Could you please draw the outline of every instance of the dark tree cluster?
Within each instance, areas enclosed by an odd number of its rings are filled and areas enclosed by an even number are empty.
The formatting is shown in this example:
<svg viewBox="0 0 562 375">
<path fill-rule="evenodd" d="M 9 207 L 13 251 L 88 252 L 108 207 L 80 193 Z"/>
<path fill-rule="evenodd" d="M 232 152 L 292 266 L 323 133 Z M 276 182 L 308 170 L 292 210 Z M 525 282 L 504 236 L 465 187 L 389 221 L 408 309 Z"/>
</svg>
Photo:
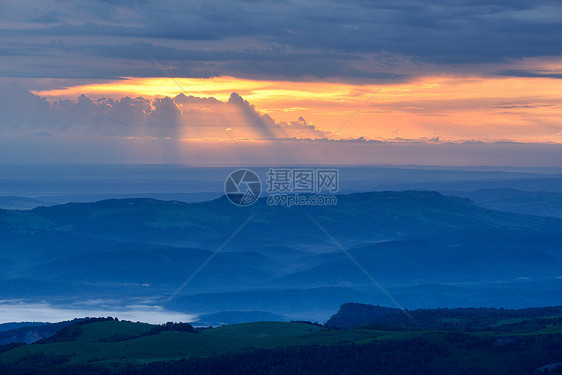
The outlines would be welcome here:
<svg viewBox="0 0 562 375">
<path fill-rule="evenodd" d="M 147 335 L 153 335 L 161 332 L 168 331 L 182 332 L 191 333 L 196 333 L 195 328 L 191 324 L 187 323 L 181 323 L 167 322 L 167 323 L 160 325 L 155 326 L 151 328 Z"/>
<path fill-rule="evenodd" d="M 87 324 L 99 322 L 112 321 L 120 321 L 116 318 L 110 317 L 100 317 L 98 318 L 87 318 L 78 320 L 72 324 L 65 327 L 60 330 L 50 337 L 45 339 L 40 340 L 35 344 L 44 344 L 60 342 L 69 341 L 73 341 L 80 336 L 83 332 L 83 326 Z"/>
<path fill-rule="evenodd" d="M 522 336 L 507 340 L 503 337 L 484 337 L 458 332 L 435 332 L 404 341 L 376 341 L 366 344 L 340 344 L 325 346 L 316 345 L 254 350 L 217 356 L 156 362 L 140 365 L 130 365 L 123 368 L 113 368 L 90 365 L 70 365 L 64 356 L 33 355 L 15 364 L 0 364 L 0 374 L 21 375 L 67 375 L 71 374 L 90 375 L 266 375 L 360 375 L 375 374 L 406 375 L 413 374 L 508 375 L 532 374 L 545 365 L 562 362 L 562 334 L 526 337 Z M 544 374 L 560 374 L 560 367 L 545 368 Z"/>
</svg>

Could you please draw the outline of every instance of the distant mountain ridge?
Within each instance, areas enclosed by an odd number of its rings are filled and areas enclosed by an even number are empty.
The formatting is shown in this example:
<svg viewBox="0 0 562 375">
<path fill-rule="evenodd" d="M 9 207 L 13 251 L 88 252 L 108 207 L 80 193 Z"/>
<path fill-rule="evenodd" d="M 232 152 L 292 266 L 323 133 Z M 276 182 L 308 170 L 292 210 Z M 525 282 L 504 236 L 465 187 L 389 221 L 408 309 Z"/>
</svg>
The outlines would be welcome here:
<svg viewBox="0 0 562 375">
<path fill-rule="evenodd" d="M 124 304 L 138 304 L 140 300 L 158 304 L 180 285 L 234 233 L 237 233 L 166 307 L 180 311 L 198 314 L 211 314 L 234 310 L 280 314 L 292 320 L 315 318 L 329 313 L 352 296 L 359 302 L 388 304 L 388 300 L 373 284 L 310 219 L 309 214 L 373 276 L 401 300 L 418 307 L 444 305 L 448 300 L 457 305 L 464 295 L 468 306 L 510 302 L 516 306 L 535 305 L 537 296 L 550 293 L 545 305 L 562 303 L 555 290 L 562 288 L 562 219 L 502 212 L 482 208 L 465 198 L 452 197 L 429 191 L 405 191 L 344 194 L 337 195 L 337 206 L 270 207 L 263 198 L 251 207 L 236 207 L 224 197 L 207 202 L 187 203 L 146 198 L 115 199 L 89 203 L 72 203 L 23 211 L 0 210 L 0 299 L 50 300 L 79 303 L 83 300 L 119 300 Z M 510 290 L 498 303 L 495 291 L 502 285 Z M 510 293 L 519 293 L 517 300 Z M 247 225 L 239 227 L 249 218 Z"/>
<path fill-rule="evenodd" d="M 518 309 L 474 308 L 447 308 L 410 310 L 406 314 L 398 308 L 390 308 L 357 303 L 345 303 L 340 308 L 326 323 L 327 327 L 339 329 L 354 329 L 364 327 L 407 327 L 421 329 L 456 329 L 471 330 L 488 329 L 499 321 L 518 323 L 525 322 L 525 319 L 533 319 L 539 317 L 556 320 L 557 324 L 562 324 L 562 305 L 545 307 Z"/>
<path fill-rule="evenodd" d="M 470 192 L 450 192 L 450 194 L 457 196 L 466 197 L 472 200 L 482 207 L 509 212 L 555 217 L 562 218 L 562 192 L 538 191 L 526 191 L 509 188 L 501 189 L 483 189 Z"/>
<path fill-rule="evenodd" d="M 56 204 L 47 200 L 24 197 L 12 196 L 0 196 L 0 209 L 12 209 L 25 210 L 34 208 L 38 206 L 46 206 Z"/>
<path fill-rule="evenodd" d="M 18 327 L 3 331 L 0 331 L 0 345 L 7 345 L 15 343 L 21 343 L 30 344 L 50 337 L 63 328 L 85 319 L 73 319 L 73 320 L 54 323 L 16 323 Z"/>
<path fill-rule="evenodd" d="M 308 229 L 314 227 L 305 213 L 319 218 L 331 233 L 364 240 L 368 238 L 372 240 L 431 232 L 437 233 L 445 230 L 478 226 L 483 227 L 507 227 L 517 229 L 558 232 L 562 221 L 509 214 L 484 209 L 463 198 L 444 196 L 436 192 L 417 191 L 357 193 L 338 196 L 337 206 L 269 207 L 263 198 L 253 206 L 242 208 L 234 206 L 224 197 L 212 201 L 193 203 L 136 198 L 132 199 L 106 200 L 93 203 L 76 203 L 47 207 L 39 207 L 32 210 L 18 213 L 22 221 L 34 221 L 36 226 L 27 229 L 63 230 L 72 233 L 81 233 L 125 241 L 137 241 L 162 242 L 163 238 L 171 237 L 187 242 L 195 234 L 210 241 L 218 240 L 214 234 L 216 225 L 220 224 L 222 230 L 233 230 L 251 214 L 258 215 L 256 222 L 263 224 L 253 234 L 263 240 L 279 234 L 279 229 L 296 231 L 304 226 Z M 365 225 L 376 225 L 375 231 L 368 231 Z"/>
</svg>

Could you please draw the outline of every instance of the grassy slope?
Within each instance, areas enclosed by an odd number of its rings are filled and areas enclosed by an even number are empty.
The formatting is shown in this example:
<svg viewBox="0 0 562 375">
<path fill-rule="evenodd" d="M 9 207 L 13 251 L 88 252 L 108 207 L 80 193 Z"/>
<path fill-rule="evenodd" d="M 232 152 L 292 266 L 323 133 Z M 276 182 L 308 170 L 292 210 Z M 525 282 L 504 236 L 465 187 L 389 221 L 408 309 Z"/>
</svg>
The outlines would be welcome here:
<svg viewBox="0 0 562 375">
<path fill-rule="evenodd" d="M 311 345 L 325 345 L 342 342 L 367 342 L 390 332 L 379 332 L 371 330 L 331 331 L 310 325 L 296 323 L 274 322 L 265 322 L 247 323 L 204 330 L 195 334 L 168 331 L 149 336 L 138 336 L 149 329 L 150 325 L 127 322 L 97 322 L 84 325 L 82 334 L 74 340 L 47 344 L 37 344 L 19 347 L 0 355 L 0 362 L 9 362 L 22 360 L 25 356 L 41 353 L 49 355 L 57 355 L 70 356 L 70 363 L 120 362 L 124 361 L 140 363 L 158 360 L 173 359 L 196 356 L 206 356 L 254 348 L 274 348 L 282 346 Z M 133 336 L 137 337 L 114 342 L 106 342 Z"/>
<path fill-rule="evenodd" d="M 376 340 L 405 340 L 420 337 L 435 343 L 441 343 L 448 331 L 433 330 L 391 331 L 362 329 L 335 331 L 305 324 L 278 322 L 264 322 L 246 323 L 203 330 L 195 334 L 189 333 L 168 331 L 148 336 L 140 336 L 152 327 L 147 324 L 109 321 L 85 324 L 81 328 L 81 335 L 70 341 L 22 346 L 0 354 L 0 362 L 14 362 L 24 360 L 27 356 L 40 353 L 48 355 L 61 355 L 69 358 L 69 363 L 105 364 L 111 367 L 129 363 L 141 364 L 156 361 L 192 357 L 204 357 L 231 352 L 240 352 L 256 348 L 268 348 L 311 345 L 327 345 L 337 343 L 351 343 L 363 344 Z M 478 332 L 472 334 L 479 336 L 504 336 L 549 334 L 562 333 L 562 326 L 553 324 L 534 332 Z M 497 326 L 513 323 L 513 319 L 505 322 L 498 322 Z"/>
</svg>

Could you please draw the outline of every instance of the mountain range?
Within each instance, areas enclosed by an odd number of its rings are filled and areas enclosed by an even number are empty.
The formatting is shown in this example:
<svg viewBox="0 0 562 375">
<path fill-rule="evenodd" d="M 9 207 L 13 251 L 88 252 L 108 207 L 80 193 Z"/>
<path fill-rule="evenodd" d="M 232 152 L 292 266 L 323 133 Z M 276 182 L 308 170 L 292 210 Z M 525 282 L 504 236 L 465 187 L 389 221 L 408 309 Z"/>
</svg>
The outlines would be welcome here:
<svg viewBox="0 0 562 375">
<path fill-rule="evenodd" d="M 403 191 L 338 194 L 336 206 L 269 206 L 264 198 L 249 207 L 235 207 L 224 197 L 210 201 L 189 203 L 142 198 L 119 199 L 38 207 L 30 210 L 0 210 L 0 300 L 32 302 L 42 301 L 57 306 L 106 306 L 165 305 L 166 309 L 193 314 L 213 314 L 231 310 L 277 314 L 284 319 L 325 319 L 341 304 L 352 301 L 395 307 L 396 301 L 408 308 L 478 306 L 519 307 L 562 304 L 562 219 L 498 211 L 481 207 L 470 200 L 429 191 Z M 194 277 L 180 290 L 175 290 L 196 271 Z M 387 292 L 397 300 L 388 299 Z"/>
</svg>

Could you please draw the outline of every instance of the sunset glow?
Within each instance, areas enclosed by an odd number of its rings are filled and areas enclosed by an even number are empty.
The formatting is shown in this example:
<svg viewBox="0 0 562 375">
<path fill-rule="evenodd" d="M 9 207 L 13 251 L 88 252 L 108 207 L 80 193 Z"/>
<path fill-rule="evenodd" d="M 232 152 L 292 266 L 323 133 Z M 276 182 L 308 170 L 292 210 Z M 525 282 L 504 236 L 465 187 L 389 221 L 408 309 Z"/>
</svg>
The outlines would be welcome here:
<svg viewBox="0 0 562 375">
<path fill-rule="evenodd" d="M 333 133 L 364 103 L 378 90 L 376 94 L 363 109 L 336 134 L 334 138 L 404 139 L 431 138 L 439 137 L 443 141 L 480 140 L 484 141 L 507 140 L 522 142 L 562 142 L 562 135 L 558 129 L 562 128 L 562 82 L 556 78 L 502 77 L 483 77 L 427 76 L 406 82 L 391 82 L 383 87 L 379 84 L 358 85 L 327 81 L 305 82 L 248 80 L 231 77 L 219 77 L 207 79 L 185 78 L 129 78 L 97 84 L 75 86 L 56 90 L 40 91 L 35 93 L 52 99 L 61 98 L 75 98 L 82 94 L 91 97 L 174 97 L 182 93 L 199 97 L 210 97 L 226 102 L 233 91 L 255 106 L 259 112 L 268 114 L 278 121 L 291 121 L 301 116 L 321 130 Z M 208 105 L 202 105 L 208 110 L 213 111 Z"/>
<path fill-rule="evenodd" d="M 4 149 L 19 155 L 22 146 L 39 150 L 54 147 L 46 156 L 29 155 L 29 160 L 52 158 L 59 160 L 82 153 L 78 160 L 97 161 L 103 156 L 113 160 L 192 162 L 222 153 L 224 164 L 247 159 L 239 144 L 260 148 L 260 160 L 309 161 L 309 143 L 331 144 L 328 151 L 315 153 L 314 162 L 356 163 L 367 152 L 367 163 L 390 162 L 413 164 L 420 162 L 417 145 L 425 145 L 432 164 L 452 160 L 457 164 L 508 164 L 526 162 L 560 164 L 562 157 L 550 155 L 551 146 L 562 151 L 562 55 L 560 51 L 560 5 L 538 1 L 524 4 L 503 1 L 458 3 L 436 1 L 401 4 L 390 2 L 304 2 L 300 1 L 223 3 L 213 1 L 195 4 L 191 2 L 125 1 L 66 2 L 62 0 L 15 2 L 0 12 L 4 27 L 0 37 L 0 134 Z M 531 145 L 542 152 L 510 151 L 506 161 L 498 161 L 506 143 L 521 145 L 514 148 L 520 151 Z M 460 147 L 449 150 L 444 161 L 440 156 L 441 145 L 465 145 L 474 152 L 461 155 Z M 381 155 L 381 142 L 394 146 L 397 153 Z M 274 152 L 274 144 L 294 147 L 299 152 Z M 495 146 L 482 158 L 478 148 L 481 143 Z M 238 150 L 235 157 L 226 153 L 227 144 Z M 197 155 L 186 151 L 193 145 L 201 146 Z M 353 146 L 365 151 L 351 158 Z"/>
</svg>

